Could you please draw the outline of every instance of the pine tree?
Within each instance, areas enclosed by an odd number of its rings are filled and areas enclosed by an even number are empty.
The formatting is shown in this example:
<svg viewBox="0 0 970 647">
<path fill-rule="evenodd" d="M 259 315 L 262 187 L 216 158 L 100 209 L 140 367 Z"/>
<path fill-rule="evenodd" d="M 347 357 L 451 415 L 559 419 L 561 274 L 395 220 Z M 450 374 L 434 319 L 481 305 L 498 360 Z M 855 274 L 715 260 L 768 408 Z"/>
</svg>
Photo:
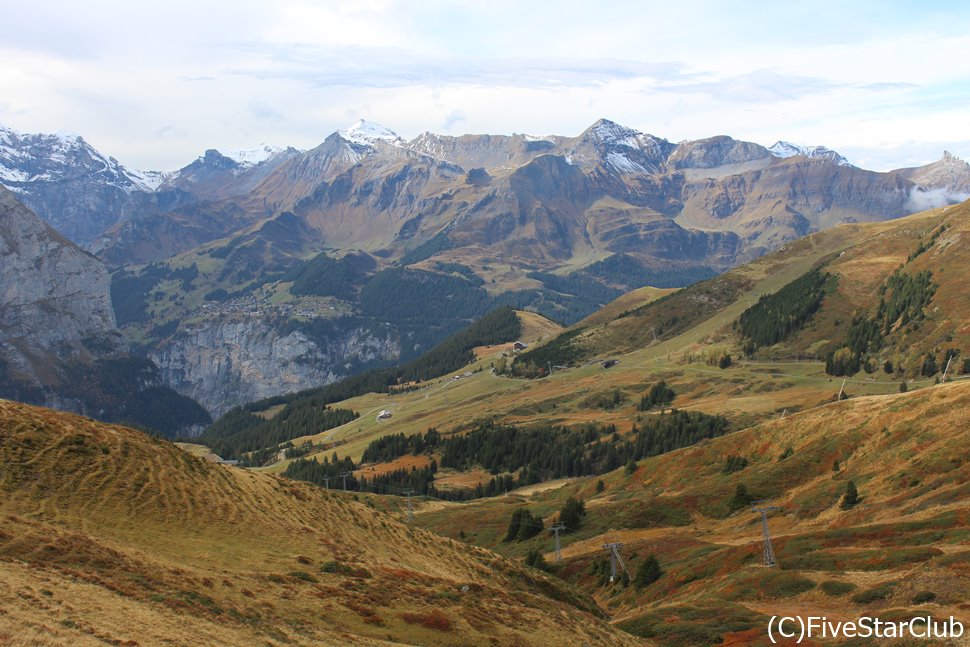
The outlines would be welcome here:
<svg viewBox="0 0 970 647">
<path fill-rule="evenodd" d="M 537 549 L 533 549 L 527 553 L 525 560 L 526 565 L 545 571 L 549 570 L 548 564 L 545 560 L 543 554 Z"/>
<path fill-rule="evenodd" d="M 856 505 L 859 501 L 859 495 L 854 481 L 850 480 L 847 484 L 845 494 L 841 505 L 842 509 L 846 510 Z"/>
<path fill-rule="evenodd" d="M 515 510 L 514 509 L 506 535 L 503 541 L 508 542 L 515 540 L 518 535 L 522 520 L 522 514 L 526 510 L 519 508 Z"/>
<path fill-rule="evenodd" d="M 732 511 L 742 508 L 750 504 L 755 499 L 747 490 L 746 486 L 743 484 L 738 484 L 734 495 L 730 503 L 730 507 Z"/>
<path fill-rule="evenodd" d="M 565 503 L 559 515 L 559 521 L 566 526 L 568 531 L 574 531 L 578 529 L 585 514 L 585 507 L 583 502 L 570 496 Z"/>
<path fill-rule="evenodd" d="M 662 570 L 658 561 L 654 555 L 650 555 L 640 564 L 634 577 L 633 582 L 634 587 L 639 591 L 658 580 L 662 574 Z"/>
</svg>

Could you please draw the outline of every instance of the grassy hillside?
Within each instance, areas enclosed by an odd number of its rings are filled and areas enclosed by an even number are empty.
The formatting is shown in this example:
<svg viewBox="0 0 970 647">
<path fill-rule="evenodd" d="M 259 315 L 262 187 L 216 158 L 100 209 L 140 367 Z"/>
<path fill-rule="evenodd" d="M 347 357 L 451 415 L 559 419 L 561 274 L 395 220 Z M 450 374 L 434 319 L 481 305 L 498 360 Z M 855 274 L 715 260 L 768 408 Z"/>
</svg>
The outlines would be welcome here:
<svg viewBox="0 0 970 647">
<path fill-rule="evenodd" d="M 777 613 L 812 613 L 846 621 L 863 615 L 906 618 L 921 614 L 970 620 L 970 551 L 970 489 L 970 383 L 960 382 L 903 394 L 853 399 L 794 415 L 640 462 L 633 470 L 621 469 L 602 478 L 603 490 L 597 493 L 596 478 L 573 480 L 549 489 L 459 505 L 430 506 L 417 516 L 419 525 L 518 557 L 538 549 L 552 563 L 552 540 L 547 532 L 525 541 L 502 541 L 514 509 L 525 508 L 551 526 L 569 496 L 585 500 L 586 515 L 576 529 L 563 537 L 563 562 L 551 572 L 587 591 L 614 614 L 617 625 L 666 645 L 737 644 L 765 644 L 766 618 Z M 650 555 L 657 557 L 663 573 L 657 581 L 641 588 L 603 581 L 604 542 L 623 542 L 622 554 L 632 577 Z M 771 513 L 769 522 L 779 566 L 770 570 L 761 566 L 761 519 L 750 510 L 755 499 L 781 509 Z M 861 500 L 848 508 L 842 502 L 850 480 L 856 485 Z M 748 502 L 737 499 L 738 485 L 746 486 Z"/>
<path fill-rule="evenodd" d="M 0 579 L 0 644 L 324 644 L 328 645 L 401 643 L 435 645 L 506 644 L 641 644 L 597 619 L 598 609 L 575 588 L 482 549 L 472 548 L 400 522 L 401 510 L 378 512 L 369 501 L 270 476 L 208 463 L 172 445 L 121 427 L 0 400 Z"/>
<path fill-rule="evenodd" d="M 728 415 L 735 429 L 833 401 L 842 389 L 843 379 L 826 373 L 825 358 L 845 342 L 854 315 L 877 316 L 881 290 L 897 272 L 911 276 L 930 271 L 935 290 L 919 321 L 891 326 L 880 349 L 868 355 L 871 374 L 861 369 L 846 379 L 844 392 L 850 396 L 888 394 L 933 384 L 943 371 L 947 352 L 957 351 L 949 376 L 961 374 L 970 351 L 970 303 L 960 297 L 963 282 L 956 268 L 967 266 L 966 252 L 970 238 L 970 207 L 963 205 L 934 213 L 921 214 L 891 222 L 841 226 L 792 243 L 780 251 L 708 281 L 660 297 L 652 290 L 634 292 L 566 331 L 580 354 L 573 366 L 545 378 L 526 380 L 484 371 L 467 379 L 431 381 L 415 391 L 361 395 L 333 405 L 361 412 L 361 418 L 339 428 L 294 440 L 295 444 L 310 441 L 320 453 L 341 442 L 340 452 L 357 459 L 371 439 L 389 433 L 423 433 L 431 426 L 445 432 L 467 429 L 483 418 L 515 423 L 586 424 L 615 424 L 626 430 L 638 418 L 637 403 L 656 381 L 665 380 L 676 390 L 676 408 Z M 830 275 L 822 303 L 802 325 L 780 343 L 757 348 L 749 357 L 743 355 L 744 338 L 736 322 L 764 295 L 775 293 L 815 269 Z M 502 348 L 480 353 L 469 369 L 499 365 Z M 936 374 L 921 374 L 927 352 L 935 357 Z M 391 422 L 376 421 L 376 413 L 385 408 L 394 412 Z M 598 361 L 615 358 L 619 363 L 604 371 Z M 732 365 L 722 369 L 718 360 L 730 354 Z M 535 345 L 521 356 L 526 361 Z"/>
</svg>

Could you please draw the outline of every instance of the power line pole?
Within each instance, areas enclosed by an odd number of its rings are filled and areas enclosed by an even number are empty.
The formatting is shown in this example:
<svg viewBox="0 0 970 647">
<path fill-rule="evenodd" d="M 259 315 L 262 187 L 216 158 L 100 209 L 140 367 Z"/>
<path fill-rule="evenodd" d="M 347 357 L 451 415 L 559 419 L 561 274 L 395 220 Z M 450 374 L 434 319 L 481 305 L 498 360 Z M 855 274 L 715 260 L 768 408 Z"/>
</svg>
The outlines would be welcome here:
<svg viewBox="0 0 970 647">
<path fill-rule="evenodd" d="M 555 562 L 561 562 L 561 552 L 560 537 L 559 533 L 565 529 L 565 525 L 560 522 L 558 522 L 549 529 L 554 533 L 555 539 Z"/>
<path fill-rule="evenodd" d="M 618 549 L 624 545 L 618 542 L 605 544 L 602 547 L 610 551 L 611 567 L 611 572 L 610 583 L 614 582 L 616 580 L 617 572 L 617 564 L 618 562 L 623 571 L 629 575 Z"/>
<path fill-rule="evenodd" d="M 770 537 L 767 520 L 767 515 L 769 511 L 781 510 L 781 507 L 769 506 L 752 508 L 752 512 L 758 512 L 761 514 L 763 534 L 763 566 L 768 567 L 775 567 L 777 563 L 771 542 Z"/>
<path fill-rule="evenodd" d="M 348 472 L 344 472 L 338 476 L 342 477 L 343 489 L 345 492 L 347 489 L 347 478 L 350 474 Z"/>
</svg>

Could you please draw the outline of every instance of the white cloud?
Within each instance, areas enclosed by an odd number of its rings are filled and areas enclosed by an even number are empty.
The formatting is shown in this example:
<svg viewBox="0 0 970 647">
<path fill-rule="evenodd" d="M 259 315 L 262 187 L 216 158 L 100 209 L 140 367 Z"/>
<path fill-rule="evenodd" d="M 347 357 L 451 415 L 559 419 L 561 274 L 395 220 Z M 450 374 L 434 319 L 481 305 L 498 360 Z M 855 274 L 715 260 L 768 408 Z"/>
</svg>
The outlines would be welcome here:
<svg viewBox="0 0 970 647">
<path fill-rule="evenodd" d="M 938 159 L 943 148 L 970 157 L 970 123 L 964 116 L 970 93 L 970 36 L 961 29 L 970 10 L 957 6 L 954 17 L 927 7 L 915 14 L 907 3 L 777 3 L 749 9 L 713 1 L 683 3 L 617 2 L 602 6 L 576 0 L 525 3 L 508 0 L 487 2 L 358 0 L 354 2 L 179 0 L 151 4 L 101 0 L 85 3 L 37 0 L 5 8 L 6 32 L 0 55 L 0 123 L 28 131 L 73 130 L 121 161 L 141 168 L 177 168 L 208 148 L 242 149 L 263 142 L 308 148 L 360 116 L 382 122 L 408 138 L 423 131 L 576 134 L 601 116 L 674 140 L 725 134 L 769 145 L 780 138 L 842 150 L 853 162 L 885 169 Z"/>
</svg>

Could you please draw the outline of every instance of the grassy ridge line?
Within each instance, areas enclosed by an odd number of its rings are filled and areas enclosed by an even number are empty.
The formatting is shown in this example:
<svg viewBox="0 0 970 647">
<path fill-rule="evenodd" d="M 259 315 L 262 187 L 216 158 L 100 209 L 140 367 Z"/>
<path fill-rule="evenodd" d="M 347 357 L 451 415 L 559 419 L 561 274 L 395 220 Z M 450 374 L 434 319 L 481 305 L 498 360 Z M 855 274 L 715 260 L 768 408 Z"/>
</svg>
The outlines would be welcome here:
<svg viewBox="0 0 970 647">
<path fill-rule="evenodd" d="M 643 644 L 596 619 L 597 609 L 577 590 L 494 554 L 433 535 L 340 494 L 296 482 L 208 463 L 164 442 L 127 429 L 52 411 L 0 400 L 0 511 L 5 517 L 0 533 L 0 585 L 0 637 L 45 633 L 45 644 L 198 642 L 198 636 L 220 636 L 212 644 L 379 644 L 383 641 L 411 644 L 487 644 L 491 636 L 506 644 L 542 645 L 550 635 L 558 644 L 580 639 L 594 645 Z M 30 565 L 32 576 L 26 578 L 21 565 Z"/>
</svg>

